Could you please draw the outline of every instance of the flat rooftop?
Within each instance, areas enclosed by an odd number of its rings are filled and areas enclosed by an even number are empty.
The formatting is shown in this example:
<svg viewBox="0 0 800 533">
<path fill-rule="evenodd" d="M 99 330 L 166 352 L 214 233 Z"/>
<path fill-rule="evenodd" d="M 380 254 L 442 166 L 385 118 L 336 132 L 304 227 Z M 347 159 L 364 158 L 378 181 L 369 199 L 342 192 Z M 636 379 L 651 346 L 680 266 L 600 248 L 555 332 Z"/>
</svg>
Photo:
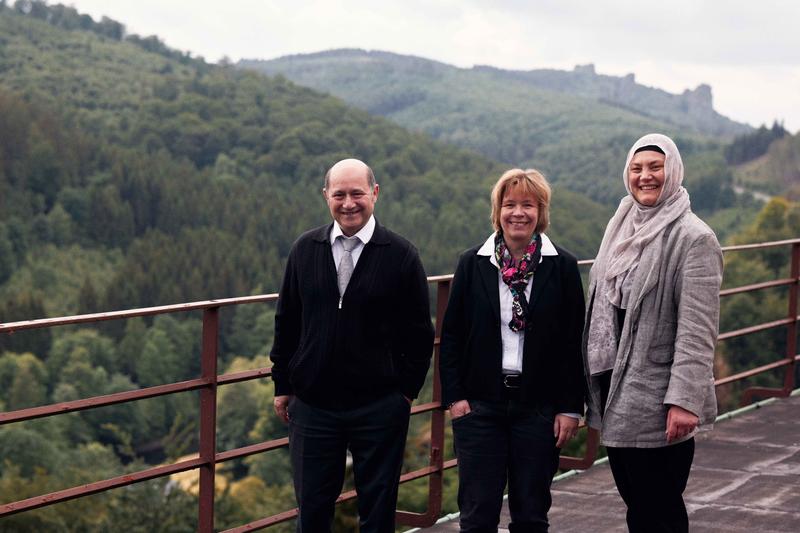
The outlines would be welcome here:
<svg viewBox="0 0 800 533">
<path fill-rule="evenodd" d="M 800 533 L 800 394 L 789 398 L 776 400 L 717 423 L 713 431 L 702 433 L 696 440 L 696 451 L 691 475 L 684 495 L 689 515 L 690 529 L 693 533 L 708 532 Z M 561 479 L 553 485 L 553 505 L 550 512 L 551 531 L 556 533 L 569 532 L 583 533 L 628 531 L 625 524 L 625 506 L 617 492 L 607 463 L 600 463 L 584 472 Z M 458 519 L 454 518 L 421 531 L 433 533 L 458 532 Z M 509 520 L 505 505 L 500 523 L 500 531 L 505 533 Z"/>
</svg>

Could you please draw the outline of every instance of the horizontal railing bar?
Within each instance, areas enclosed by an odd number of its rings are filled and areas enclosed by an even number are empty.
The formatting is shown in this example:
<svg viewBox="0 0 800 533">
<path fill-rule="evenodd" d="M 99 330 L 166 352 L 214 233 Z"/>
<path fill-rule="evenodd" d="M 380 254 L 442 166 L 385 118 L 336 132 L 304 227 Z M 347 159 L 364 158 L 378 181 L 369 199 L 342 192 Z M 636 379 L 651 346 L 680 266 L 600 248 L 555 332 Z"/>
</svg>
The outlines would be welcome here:
<svg viewBox="0 0 800 533">
<path fill-rule="evenodd" d="M 742 336 L 774 328 L 791 324 L 797 321 L 797 318 L 794 319 L 790 318 L 786 318 L 745 328 L 724 333 L 718 336 L 718 341 L 721 341 L 740 336 Z"/>
<path fill-rule="evenodd" d="M 797 280 L 790 278 L 786 278 L 773 281 L 765 282 L 726 289 L 720 291 L 720 297 L 728 296 L 736 294 L 755 291 L 770 288 L 791 285 L 798 282 Z"/>
<path fill-rule="evenodd" d="M 265 528 L 275 524 L 289 520 L 297 516 L 297 508 L 291 510 L 246 524 L 238 527 L 226 530 L 222 533 L 236 533 L 253 531 Z M 336 500 L 336 504 L 354 499 L 357 497 L 355 490 L 350 490 L 340 495 Z"/>
<path fill-rule="evenodd" d="M 291 519 L 296 517 L 298 513 L 297 508 L 265 518 L 254 521 L 247 524 L 223 531 L 222 533 L 243 533 L 263 529 L 271 526 Z"/>
<path fill-rule="evenodd" d="M 4 332 L 11 333 L 24 330 L 104 321 L 182 312 L 243 304 L 258 303 L 277 300 L 278 293 L 270 294 L 201 301 L 125 310 L 62 317 L 38 319 L 0 324 L 0 333 Z"/>
<path fill-rule="evenodd" d="M 238 448 L 217 453 L 215 456 L 215 460 L 217 463 L 269 451 L 288 446 L 288 437 L 284 437 L 260 443 Z"/>
<path fill-rule="evenodd" d="M 750 250 L 792 245 L 796 244 L 800 244 L 800 238 L 796 238 L 794 239 L 783 240 L 777 241 L 773 241 L 761 243 L 738 245 L 722 246 L 722 252 L 735 251 Z"/>
<path fill-rule="evenodd" d="M 216 462 L 223 462 L 280 448 L 288 445 L 288 438 L 281 438 L 230 450 L 220 452 L 216 454 Z M 441 402 L 430 402 L 423 404 L 415 405 L 411 410 L 411 415 L 428 412 L 441 408 Z"/>
<path fill-rule="evenodd" d="M 427 412 L 433 411 L 439 409 L 441 406 L 441 402 L 436 401 L 434 402 L 430 402 L 413 406 L 411 409 L 411 415 L 414 415 Z"/>
<path fill-rule="evenodd" d="M 216 462 L 223 462 L 280 448 L 288 445 L 288 438 L 281 438 L 230 450 L 220 452 L 216 454 Z M 441 407 L 441 402 L 431 402 L 414 406 L 411 410 L 411 415 L 414 415 L 435 410 Z"/>
<path fill-rule="evenodd" d="M 7 412 L 0 413 L 0 425 L 20 421 L 28 420 L 100 407 L 176 393 L 196 390 L 210 385 L 210 381 L 199 378 L 181 382 L 122 392 L 65 402 Z"/>
<path fill-rule="evenodd" d="M 226 530 L 224 533 L 241 533 L 263 529 L 272 525 L 289 520 L 297 516 L 297 508 L 283 513 L 262 519 L 234 528 Z M 439 471 L 437 467 L 433 466 L 429 466 L 418 470 L 404 474 L 400 478 L 399 482 L 400 484 L 425 477 Z M 356 498 L 356 494 L 355 490 L 350 490 L 340 495 L 336 501 L 338 503 Z M 442 471 L 456 466 L 456 460 L 446 461 Z"/>
<path fill-rule="evenodd" d="M 735 245 L 720 247 L 723 252 L 750 250 L 752 250 L 773 247 L 786 246 L 796 244 L 800 244 L 800 238 L 796 239 L 792 239 L 753 244 L 739 245 Z M 578 260 L 578 266 L 588 266 L 593 264 L 595 260 L 593 259 Z"/>
<path fill-rule="evenodd" d="M 217 381 L 217 385 L 223 385 L 237 383 L 262 378 L 271 376 L 272 367 L 263 367 L 261 368 L 255 369 L 233 373 L 218 376 Z"/>
<path fill-rule="evenodd" d="M 428 476 L 440 471 L 436 466 L 428 466 L 404 474 L 400 476 L 399 480 L 399 484 L 407 483 L 408 482 Z"/>
<path fill-rule="evenodd" d="M 89 409 L 171 394 L 196 390 L 209 385 L 210 381 L 199 378 L 181 382 L 122 392 L 48 405 L 6 412 L 0 412 L 0 425 Z M 262 368 L 227 374 L 218 376 L 217 385 L 225 385 L 263 378 L 271 375 L 271 366 Z M 419 405 L 412 407 L 412 414 L 420 413 L 434 410 L 440 407 L 440 403 L 433 402 Z"/>
<path fill-rule="evenodd" d="M 204 462 L 198 458 L 167 465 L 159 466 L 109 479 L 91 483 L 7 504 L 0 505 L 0 517 L 27 511 L 73 499 L 98 493 L 156 478 L 168 476 L 176 473 L 199 468 Z"/>
<path fill-rule="evenodd" d="M 0 333 L 10 333 L 23 330 L 114 320 L 206 309 L 214 307 L 222 307 L 234 305 L 274 301 L 278 299 L 278 293 L 209 300 L 108 312 L 21 321 L 0 324 Z M 800 244 L 800 238 L 779 241 L 722 247 L 723 252 L 758 249 L 796 244 Z M 453 274 L 431 276 L 427 278 L 429 283 L 452 280 Z M 593 265 L 594 259 L 578 260 L 579 265 Z"/>
<path fill-rule="evenodd" d="M 165 395 L 196 390 L 209 385 L 211 381 L 198 378 L 191 380 L 169 384 L 93 397 L 89 398 L 0 413 L 0 425 L 13 422 L 28 420 L 59 414 L 73 412 Z M 271 366 L 256 369 L 222 375 L 218 376 L 217 384 L 224 385 L 267 377 L 271 375 Z"/>
<path fill-rule="evenodd" d="M 791 365 L 794 361 L 800 361 L 800 355 L 798 355 L 793 358 L 783 359 L 736 374 L 715 380 L 715 386 L 719 386 L 738 381 L 785 366 Z"/>
</svg>

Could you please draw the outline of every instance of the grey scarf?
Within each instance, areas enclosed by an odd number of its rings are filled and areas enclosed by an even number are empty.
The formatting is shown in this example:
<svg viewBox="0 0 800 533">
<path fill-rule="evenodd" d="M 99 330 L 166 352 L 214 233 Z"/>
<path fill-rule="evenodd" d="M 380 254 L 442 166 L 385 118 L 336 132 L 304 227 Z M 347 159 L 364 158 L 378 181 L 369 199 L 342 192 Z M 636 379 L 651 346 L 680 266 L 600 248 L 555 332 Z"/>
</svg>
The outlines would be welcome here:
<svg viewBox="0 0 800 533">
<path fill-rule="evenodd" d="M 658 247 L 658 252 L 649 257 L 659 257 L 663 255 L 663 240 L 657 238 L 668 225 L 690 210 L 689 195 L 682 185 L 684 170 L 679 150 L 671 139 L 661 134 L 648 134 L 636 141 L 629 151 L 623 172 L 623 179 L 628 195 L 622 199 L 616 212 L 607 225 L 597 257 L 590 272 L 590 283 L 596 283 L 587 342 L 587 356 L 590 374 L 596 374 L 613 368 L 616 360 L 618 339 L 615 307 L 628 308 L 628 289 L 633 283 L 637 272 L 649 273 L 654 265 L 641 263 L 642 251 L 647 247 Z M 637 202 L 631 193 L 628 181 L 628 169 L 636 149 L 649 145 L 659 146 L 665 153 L 665 180 L 657 202 L 652 206 L 645 206 Z"/>
</svg>

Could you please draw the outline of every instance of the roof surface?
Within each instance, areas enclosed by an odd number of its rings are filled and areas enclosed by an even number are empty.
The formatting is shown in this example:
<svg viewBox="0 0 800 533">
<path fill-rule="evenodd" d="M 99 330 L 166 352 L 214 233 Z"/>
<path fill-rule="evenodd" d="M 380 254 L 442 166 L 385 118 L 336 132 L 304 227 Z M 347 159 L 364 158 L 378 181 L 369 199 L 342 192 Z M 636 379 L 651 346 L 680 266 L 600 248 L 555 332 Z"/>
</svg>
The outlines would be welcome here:
<svg viewBox="0 0 800 533">
<path fill-rule="evenodd" d="M 691 529 L 692 533 L 724 531 L 728 533 L 741 532 L 800 532 L 800 395 L 773 402 L 716 424 L 715 429 L 697 436 L 695 459 L 685 494 Z M 625 532 L 625 507 L 616 490 L 608 464 L 598 464 L 583 473 L 553 483 L 553 505 L 550 512 L 551 532 Z M 458 523 L 457 519 L 422 530 L 433 533 L 458 532 Z M 509 519 L 505 505 L 499 531 L 506 531 Z"/>
</svg>

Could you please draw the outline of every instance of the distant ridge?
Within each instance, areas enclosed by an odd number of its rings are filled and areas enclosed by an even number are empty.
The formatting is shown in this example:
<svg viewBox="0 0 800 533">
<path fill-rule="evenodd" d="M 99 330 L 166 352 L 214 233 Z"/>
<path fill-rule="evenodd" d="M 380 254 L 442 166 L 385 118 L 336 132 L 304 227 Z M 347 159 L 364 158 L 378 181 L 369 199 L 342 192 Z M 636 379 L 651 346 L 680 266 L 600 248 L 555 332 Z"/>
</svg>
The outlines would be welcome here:
<svg viewBox="0 0 800 533">
<path fill-rule="evenodd" d="M 499 78 L 520 81 L 542 89 L 571 94 L 588 98 L 680 126 L 690 128 L 703 133 L 728 137 L 748 132 L 753 129 L 748 125 L 736 122 L 713 110 L 712 88 L 706 84 L 701 84 L 693 90 L 688 89 L 678 95 L 660 89 L 638 84 L 633 73 L 622 76 L 598 75 L 593 64 L 576 65 L 572 71 L 549 69 L 541 69 L 525 71 L 505 70 L 490 66 L 479 65 L 472 69 L 478 72 L 487 72 Z"/>
<path fill-rule="evenodd" d="M 579 66 L 572 71 L 544 70 L 512 71 L 483 66 L 460 68 L 433 60 L 381 51 L 338 49 L 309 54 L 291 55 L 272 60 L 241 60 L 237 66 L 273 75 L 282 75 L 296 83 L 332 94 L 371 113 L 385 116 L 405 127 L 424 132 L 440 140 L 477 151 L 493 159 L 513 166 L 533 166 L 545 172 L 552 180 L 607 204 L 615 203 L 624 191 L 618 178 L 625 151 L 635 139 L 647 132 L 658 131 L 671 135 L 683 146 L 695 151 L 715 151 L 721 143 L 752 130 L 749 126 L 732 121 L 713 110 L 711 88 L 705 85 L 679 95 L 637 84 L 633 75 L 622 77 L 598 75 L 592 65 Z"/>
<path fill-rule="evenodd" d="M 336 77 L 313 75 L 313 69 L 304 68 L 302 64 L 320 66 L 326 63 L 346 69 L 372 70 L 374 74 L 386 73 L 388 67 L 399 73 L 416 77 L 428 75 L 435 79 L 441 76 L 442 70 L 453 69 L 458 71 L 488 74 L 496 80 L 521 82 L 530 86 L 559 94 L 568 94 L 589 99 L 709 135 L 718 135 L 728 138 L 752 131 L 752 126 L 731 120 L 713 109 L 712 87 L 702 83 L 692 90 L 688 89 L 678 94 L 636 83 L 635 73 L 619 76 L 598 74 L 594 64 L 577 65 L 571 70 L 545 69 L 523 70 L 507 70 L 488 65 L 477 65 L 471 68 L 459 68 L 446 63 L 417 56 L 399 54 L 387 51 L 344 48 L 305 54 L 292 54 L 270 60 L 242 59 L 238 66 L 282 74 L 305 85 L 301 80 L 325 83 L 326 87 L 313 86 L 336 94 L 341 88 L 334 82 Z"/>
</svg>

